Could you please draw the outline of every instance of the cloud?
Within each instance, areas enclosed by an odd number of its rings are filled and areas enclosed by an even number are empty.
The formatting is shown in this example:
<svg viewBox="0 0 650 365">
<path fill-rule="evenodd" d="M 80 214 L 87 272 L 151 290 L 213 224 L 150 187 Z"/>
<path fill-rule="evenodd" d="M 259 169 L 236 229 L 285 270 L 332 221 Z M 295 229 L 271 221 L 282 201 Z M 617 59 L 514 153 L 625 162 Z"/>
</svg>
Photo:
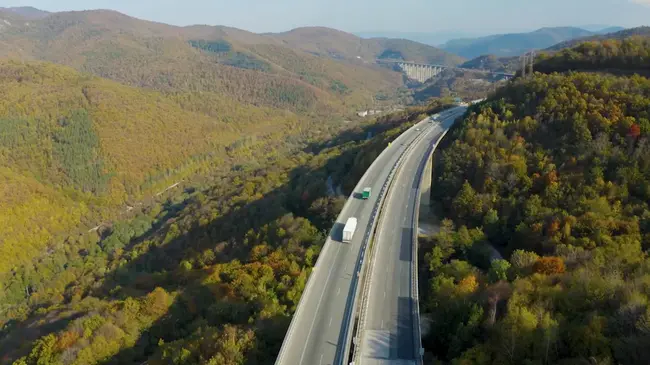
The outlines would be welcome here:
<svg viewBox="0 0 650 365">
<path fill-rule="evenodd" d="M 650 0 L 629 0 L 630 2 L 635 3 L 641 5 L 650 7 Z"/>
</svg>

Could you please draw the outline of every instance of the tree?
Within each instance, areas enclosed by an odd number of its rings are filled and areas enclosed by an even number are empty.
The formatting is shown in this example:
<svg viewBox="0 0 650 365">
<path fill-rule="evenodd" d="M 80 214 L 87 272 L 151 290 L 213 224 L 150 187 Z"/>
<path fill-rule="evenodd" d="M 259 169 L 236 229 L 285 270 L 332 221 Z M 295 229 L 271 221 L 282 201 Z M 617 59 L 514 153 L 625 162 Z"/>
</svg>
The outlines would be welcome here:
<svg viewBox="0 0 650 365">
<path fill-rule="evenodd" d="M 564 273 L 565 269 L 564 262 L 561 257 L 542 257 L 537 260 L 533 266 L 533 272 L 540 273 L 546 275 L 551 275 Z"/>
<path fill-rule="evenodd" d="M 452 205 L 454 213 L 460 219 L 471 223 L 482 211 L 482 203 L 477 195 L 476 191 L 471 186 L 468 181 L 465 181 L 461 189 L 458 194 L 454 199 Z"/>
<path fill-rule="evenodd" d="M 518 274 L 522 275 L 526 275 L 531 272 L 532 272 L 532 268 L 539 258 L 539 256 L 534 252 L 527 251 L 523 250 L 515 250 L 512 254 L 510 258 L 510 262 Z"/>
<path fill-rule="evenodd" d="M 490 282 L 494 283 L 498 281 L 508 281 L 508 270 L 510 269 L 511 265 L 509 262 L 503 259 L 498 259 L 492 261 L 490 270 L 488 274 Z"/>
</svg>

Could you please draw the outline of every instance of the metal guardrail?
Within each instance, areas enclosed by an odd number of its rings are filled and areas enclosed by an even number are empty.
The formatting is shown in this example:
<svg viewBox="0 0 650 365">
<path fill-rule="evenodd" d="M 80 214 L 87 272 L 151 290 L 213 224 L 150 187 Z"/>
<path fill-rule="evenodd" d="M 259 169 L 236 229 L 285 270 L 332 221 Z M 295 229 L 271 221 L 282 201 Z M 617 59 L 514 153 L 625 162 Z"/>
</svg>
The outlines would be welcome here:
<svg viewBox="0 0 650 365">
<path fill-rule="evenodd" d="M 325 252 L 333 245 L 329 244 L 332 242 L 331 236 L 334 226 L 330 231 L 325 242 L 322 250 L 319 254 L 316 263 L 315 263 L 311 273 L 308 278 L 305 288 L 299 300 L 296 311 L 291 321 L 275 363 L 277 365 L 282 364 L 282 361 L 286 352 L 286 348 L 292 337 L 295 330 L 296 323 L 295 319 L 300 317 L 303 307 L 303 302 L 311 291 L 313 286 L 312 274 L 321 266 L 322 258 L 326 256 Z M 349 196 L 339 214 L 340 217 L 346 210 L 353 200 L 355 193 L 364 181 L 365 173 L 355 187 L 353 192 Z M 386 148 L 373 162 L 367 170 L 366 174 L 379 159 L 379 156 L 387 151 Z M 337 216 L 337 222 L 339 219 Z"/>
<path fill-rule="evenodd" d="M 292 338 L 296 325 L 295 319 L 300 317 L 304 306 L 303 303 L 311 292 L 313 287 L 312 274 L 308 279 L 304 290 L 299 300 L 296 311 L 291 321 L 275 363 L 277 365 L 281 365 L 286 353 L 286 349 Z M 343 214 L 351 203 L 354 201 L 354 195 L 357 190 L 364 185 L 365 181 L 366 175 L 378 162 L 383 154 L 388 153 L 389 148 L 385 148 L 375 160 L 373 161 L 355 187 L 353 192 L 349 196 L 344 205 L 339 216 Z M 331 246 L 331 229 L 322 250 L 320 253 L 317 260 L 312 269 L 312 273 L 321 267 L 322 258 L 326 256 L 325 253 Z M 368 237 L 366 233 L 366 237 L 361 249 L 362 249 L 359 262 L 364 263 L 363 258 Z M 349 352 L 349 344 L 346 344 L 343 358 L 346 359 Z M 372 215 L 373 223 L 376 216 L 376 205 Z M 384 193 L 384 188 L 386 184 L 384 184 L 381 191 L 380 200 Z M 358 277 L 353 279 L 355 286 Z M 346 339 L 349 332 L 350 331 L 346 331 Z M 352 309 L 356 300 L 356 294 Z M 391 175 L 388 175 L 387 182 Z M 355 321 L 350 321 L 353 325 Z M 337 216 L 337 221 L 339 220 Z"/>
<path fill-rule="evenodd" d="M 429 148 L 420 166 L 418 179 L 420 184 L 417 185 L 415 203 L 413 208 L 414 210 L 412 226 L 413 235 L 412 252 L 413 261 L 411 266 L 412 268 L 412 296 L 415 302 L 413 315 L 414 319 L 414 343 L 418 344 L 418 350 L 419 356 L 416 357 L 419 365 L 423 364 L 423 349 L 420 323 L 421 325 L 421 318 L 419 306 L 419 282 L 418 278 L 419 274 L 418 263 L 419 259 L 418 252 L 418 237 L 419 215 L 421 199 L 421 192 L 422 180 L 426 169 L 426 165 L 440 142 L 450 129 L 446 129 L 440 136 Z"/>
<path fill-rule="evenodd" d="M 361 294 L 366 285 L 369 281 L 364 281 L 369 269 L 367 264 L 368 260 L 364 259 L 368 248 L 371 245 L 378 222 L 381 218 L 381 210 L 385 201 L 386 194 L 393 182 L 394 175 L 401 165 L 406 154 L 410 152 L 421 138 L 423 138 L 424 132 L 415 138 L 410 143 L 402 152 L 400 156 L 391 169 L 378 195 L 378 199 L 373 210 L 369 223 L 371 228 L 366 231 L 366 235 L 362 244 L 360 258 L 358 265 L 360 266 L 357 272 L 357 277 L 354 281 L 354 295 L 350 313 L 347 319 L 348 323 L 348 329 L 344 334 L 343 343 L 346 345 L 343 347 L 342 364 L 346 364 L 348 359 L 347 357 L 350 352 L 351 342 L 346 340 L 350 334 L 354 333 L 355 313 L 358 309 L 356 303 L 361 295 L 362 301 L 367 297 Z M 360 344 L 361 338 L 357 335 L 360 333 L 359 328 L 363 328 L 359 321 L 356 326 L 357 330 L 355 353 Z M 364 283 L 363 288 L 359 289 L 358 282 Z M 409 129 L 417 128 L 421 121 Z M 360 308 L 366 308 L 363 302 Z M 373 250 L 370 250 L 369 256 L 371 256 Z M 371 258 L 370 265 L 373 262 Z"/>
<path fill-rule="evenodd" d="M 366 236 L 362 244 L 360 256 L 357 266 L 360 266 L 359 270 L 355 270 L 359 275 L 353 278 L 354 291 L 355 293 L 350 314 L 347 319 L 349 328 L 344 334 L 344 350 L 342 358 L 344 364 L 349 353 L 351 342 L 346 340 L 349 334 L 354 332 L 354 314 L 356 311 L 356 303 L 360 293 L 358 287 L 358 281 L 363 280 L 369 271 L 365 262 L 364 258 L 368 245 L 372 241 L 377 225 L 377 217 L 385 200 L 385 195 L 393 180 L 396 171 L 403 161 L 405 154 L 410 151 L 425 134 L 423 133 L 414 139 L 402 153 L 391 170 L 379 194 L 379 199 L 375 205 L 371 218 L 371 229 L 366 231 Z M 310 275 L 305 288 L 298 303 L 297 309 L 291 322 L 277 358 L 275 364 L 281 365 L 288 346 L 295 330 L 296 324 L 295 318 L 299 318 L 303 309 L 303 302 L 313 288 L 313 284 L 312 275 Z M 320 268 L 321 259 L 326 256 L 325 253 L 331 246 L 331 229 L 330 234 L 327 239 L 321 252 L 312 270 L 312 273 Z M 343 214 L 353 200 L 354 194 L 365 181 L 366 176 L 364 172 L 364 175 L 346 201 L 339 215 Z M 379 157 L 388 152 L 389 148 L 385 148 L 369 167 L 365 173 L 369 172 L 380 159 Z M 360 341 L 359 329 L 364 327 L 357 325 L 357 337 Z M 447 115 L 449 109 L 440 113 L 440 116 Z M 367 307 L 364 302 L 362 315 L 365 315 L 365 307 Z M 360 343 L 354 348 L 356 353 Z M 416 128 L 418 123 L 411 128 Z M 366 295 L 361 298 L 365 299 Z"/>
<path fill-rule="evenodd" d="M 411 266 L 412 296 L 416 303 L 413 310 L 414 324 L 413 328 L 414 344 L 417 344 L 416 353 L 416 365 L 423 365 L 423 350 L 420 326 L 419 295 L 418 270 L 418 236 L 419 208 L 421 197 L 421 183 L 426 164 L 440 142 L 445 136 L 449 130 L 447 128 L 429 148 L 426 154 L 427 158 L 422 160 L 417 178 L 421 181 L 416 190 L 416 196 L 412 226 L 413 231 L 412 240 L 412 253 L 413 261 Z M 367 308 L 367 299 L 370 287 L 370 279 L 364 281 L 359 319 L 357 327 L 357 345 L 354 352 L 353 357 L 354 364 L 359 364 L 361 353 L 360 348 L 363 338 L 363 332 Z M 377 208 L 383 208 L 388 189 L 393 185 L 395 175 L 401 166 L 405 157 L 427 133 L 422 133 L 403 151 L 390 173 L 382 191 L 381 201 L 377 203 Z M 372 246 L 368 256 L 371 259 L 364 272 L 363 279 L 370 273 L 374 265 L 374 256 L 376 246 Z M 380 224 L 384 216 L 380 214 L 378 219 L 370 232 L 373 236 L 376 229 Z M 449 110 L 441 113 L 446 118 L 449 114 Z"/>
<path fill-rule="evenodd" d="M 372 246 L 368 257 L 370 257 L 368 265 L 365 265 L 365 269 L 361 278 L 363 282 L 363 287 L 361 292 L 356 295 L 361 295 L 361 299 L 359 319 L 357 326 L 356 346 L 353 355 L 353 361 L 357 365 L 361 354 L 360 348 L 363 338 L 363 331 L 367 309 L 367 298 L 371 280 L 365 280 L 367 276 L 371 271 L 374 264 L 374 249 L 376 246 L 371 245 L 375 232 L 376 228 L 384 217 L 381 214 L 377 220 L 376 217 L 382 210 L 387 193 L 394 181 L 394 176 L 401 166 L 406 156 L 427 133 L 422 133 L 416 137 L 402 153 L 392 168 L 382 189 L 380 197 L 373 212 L 373 224 L 371 229 L 368 234 L 364 249 L 368 247 L 368 245 Z"/>
</svg>

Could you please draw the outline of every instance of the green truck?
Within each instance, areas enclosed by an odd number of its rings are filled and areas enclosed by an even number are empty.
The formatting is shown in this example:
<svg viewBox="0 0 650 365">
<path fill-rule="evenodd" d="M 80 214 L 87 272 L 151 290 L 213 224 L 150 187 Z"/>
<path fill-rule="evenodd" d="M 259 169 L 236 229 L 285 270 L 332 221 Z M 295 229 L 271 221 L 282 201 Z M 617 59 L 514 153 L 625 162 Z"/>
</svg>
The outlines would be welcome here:
<svg viewBox="0 0 650 365">
<path fill-rule="evenodd" d="M 368 188 L 364 188 L 362 195 L 362 199 L 367 200 L 371 195 L 371 188 L 367 187 Z"/>
</svg>

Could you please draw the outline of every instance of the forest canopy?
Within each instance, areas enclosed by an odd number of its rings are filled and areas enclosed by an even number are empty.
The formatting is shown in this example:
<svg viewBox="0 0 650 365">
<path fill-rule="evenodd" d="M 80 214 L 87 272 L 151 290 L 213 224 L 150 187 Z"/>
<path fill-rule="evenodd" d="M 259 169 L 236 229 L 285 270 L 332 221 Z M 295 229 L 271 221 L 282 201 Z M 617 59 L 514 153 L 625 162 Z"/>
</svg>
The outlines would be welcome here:
<svg viewBox="0 0 650 365">
<path fill-rule="evenodd" d="M 443 221 L 440 234 L 423 240 L 423 265 L 427 268 L 425 292 L 422 305 L 434 324 L 424 343 L 434 363 L 462 364 L 646 364 L 650 356 L 646 344 L 650 342 L 650 205 L 650 80 L 638 75 L 622 77 L 604 73 L 567 72 L 547 74 L 537 73 L 525 79 L 517 79 L 471 110 L 463 121 L 458 123 L 445 141 L 435 179 L 434 198 L 440 202 Z M 553 72 L 584 68 L 591 71 L 633 70 L 647 66 L 648 40 L 630 40 L 583 45 L 541 62 L 535 68 Z"/>
<path fill-rule="evenodd" d="M 307 279 L 327 234 L 345 201 L 344 197 L 327 191 L 328 176 L 347 194 L 379 153 L 408 126 L 447 106 L 441 101 L 426 107 L 408 109 L 347 130 L 331 140 L 314 141 L 305 148 L 275 148 L 269 161 L 260 159 L 258 165 L 241 163 L 228 170 L 190 184 L 157 203 L 135 208 L 131 218 L 118 219 L 102 230 L 73 234 L 53 244 L 46 254 L 20 265 L 15 261 L 13 270 L 0 279 L 0 362 L 17 364 L 118 364 L 146 362 L 150 364 L 267 364 L 272 362 L 278 351 Z M 272 144 L 259 144 L 262 154 Z M 251 152 L 245 152 L 244 157 L 257 156 Z"/>
</svg>

